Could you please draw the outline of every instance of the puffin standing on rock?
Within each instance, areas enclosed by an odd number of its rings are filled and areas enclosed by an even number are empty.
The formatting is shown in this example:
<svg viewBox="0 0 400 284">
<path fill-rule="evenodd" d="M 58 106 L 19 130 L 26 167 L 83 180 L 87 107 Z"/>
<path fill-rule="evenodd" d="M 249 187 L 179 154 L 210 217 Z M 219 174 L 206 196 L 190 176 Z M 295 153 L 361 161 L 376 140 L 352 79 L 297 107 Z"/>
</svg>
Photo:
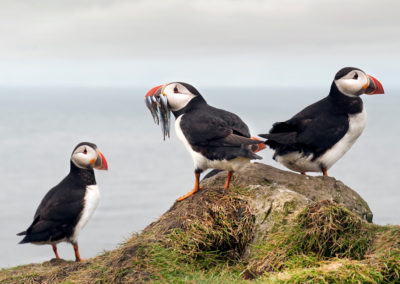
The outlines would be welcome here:
<svg viewBox="0 0 400 284">
<path fill-rule="evenodd" d="M 291 170 L 303 173 L 309 172 L 321 172 L 327 177 L 327 170 L 347 152 L 361 134 L 366 124 L 366 112 L 360 97 L 363 94 L 371 95 L 384 93 L 384 89 L 379 81 L 358 68 L 347 67 L 338 71 L 331 86 L 329 95 L 323 99 L 307 107 L 287 121 L 275 123 L 269 133 L 258 135 L 268 139 L 264 142 L 275 150 L 273 158 Z"/>
<path fill-rule="evenodd" d="M 253 159 L 260 159 L 262 158 L 254 153 L 266 147 L 259 139 L 251 137 L 248 127 L 237 115 L 227 111 L 210 106 L 196 89 L 190 84 L 179 82 L 175 82 L 153 88 L 146 94 L 146 103 L 150 110 L 156 122 L 161 121 L 164 137 L 169 134 L 169 115 L 165 112 L 172 111 L 176 119 L 175 124 L 176 134 L 183 143 L 193 159 L 195 170 L 195 184 L 193 189 L 183 196 L 178 198 L 177 201 L 181 201 L 197 192 L 201 187 L 199 186 L 200 174 L 210 168 L 229 171 L 224 188 L 229 188 L 231 177 L 234 171 L 238 171 Z"/>
<path fill-rule="evenodd" d="M 27 230 L 16 235 L 25 236 L 20 243 L 46 244 L 51 244 L 57 260 L 60 258 L 57 251 L 57 244 L 64 241 L 71 243 L 74 249 L 76 261 L 81 261 L 78 245 L 78 236 L 81 230 L 86 224 L 94 212 L 98 204 L 100 196 L 93 169 L 105 170 L 109 169 L 104 155 L 97 148 L 94 143 L 84 142 L 77 145 L 72 154 L 70 162 L 71 167 L 70 172 L 61 182 L 50 190 L 44 197 L 36 211 L 33 222 Z"/>
</svg>

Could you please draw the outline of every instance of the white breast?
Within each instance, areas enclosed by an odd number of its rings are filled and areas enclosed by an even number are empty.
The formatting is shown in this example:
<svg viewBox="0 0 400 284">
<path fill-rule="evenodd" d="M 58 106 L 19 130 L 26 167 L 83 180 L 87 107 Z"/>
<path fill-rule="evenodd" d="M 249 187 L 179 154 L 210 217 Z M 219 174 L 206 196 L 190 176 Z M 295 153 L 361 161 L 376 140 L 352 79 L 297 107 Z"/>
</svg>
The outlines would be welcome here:
<svg viewBox="0 0 400 284">
<path fill-rule="evenodd" d="M 191 146 L 184 135 L 181 129 L 180 124 L 182 118 L 184 114 L 182 114 L 176 119 L 175 124 L 175 130 L 178 137 L 182 142 L 187 150 L 190 154 L 193 160 L 195 169 L 206 169 L 207 160 L 204 156 L 197 152 L 193 150 Z"/>
<path fill-rule="evenodd" d="M 84 206 L 83 211 L 81 215 L 81 217 L 76 226 L 74 232 L 73 236 L 69 239 L 73 242 L 77 242 L 77 239 L 79 234 L 81 230 L 86 224 L 93 214 L 97 207 L 100 199 L 100 193 L 97 185 L 90 185 L 86 187 L 86 191 L 84 199 Z"/>
<path fill-rule="evenodd" d="M 313 154 L 307 155 L 302 154 L 304 153 L 297 152 L 293 152 L 280 156 L 282 155 L 277 155 L 275 158 L 276 161 L 282 164 L 288 168 L 294 171 L 301 172 L 321 172 L 321 168 L 319 163 L 317 161 L 313 161 L 312 158 L 313 158 Z"/>
<path fill-rule="evenodd" d="M 328 169 L 348 151 L 352 146 L 364 130 L 366 124 L 367 118 L 365 107 L 362 112 L 354 115 L 349 115 L 349 128 L 347 132 L 344 137 L 340 140 L 330 149 L 323 155 L 317 159 L 320 162 Z"/>
<path fill-rule="evenodd" d="M 238 171 L 250 162 L 249 158 L 240 157 L 230 160 L 210 160 L 203 156 L 201 153 L 194 151 L 184 135 L 181 129 L 180 124 L 182 118 L 184 114 L 183 114 L 177 118 L 175 122 L 175 127 L 176 133 L 178 137 L 183 143 L 188 152 L 190 153 L 193 160 L 194 165 L 195 169 L 199 169 L 204 170 L 211 168 L 215 169 L 233 171 Z"/>
<path fill-rule="evenodd" d="M 321 172 L 321 166 L 323 165 L 327 170 L 343 156 L 351 147 L 364 130 L 366 123 L 366 112 L 364 108 L 361 113 L 353 115 L 349 115 L 349 128 L 346 134 L 330 149 L 321 156 L 315 160 L 312 160 L 313 154 L 307 155 L 297 152 L 290 153 L 282 156 L 276 156 L 276 160 L 292 170 L 300 172 Z"/>
</svg>

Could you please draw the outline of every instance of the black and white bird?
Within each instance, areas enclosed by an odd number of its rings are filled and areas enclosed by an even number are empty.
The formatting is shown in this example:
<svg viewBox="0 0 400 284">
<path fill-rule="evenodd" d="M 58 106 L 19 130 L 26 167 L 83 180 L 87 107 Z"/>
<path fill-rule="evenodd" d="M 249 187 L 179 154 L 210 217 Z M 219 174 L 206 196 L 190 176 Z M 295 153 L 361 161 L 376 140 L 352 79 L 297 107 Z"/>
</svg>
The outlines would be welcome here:
<svg viewBox="0 0 400 284">
<path fill-rule="evenodd" d="M 360 97 L 363 94 L 383 94 L 384 90 L 380 82 L 360 69 L 352 67 L 346 67 L 337 72 L 331 86 L 329 95 L 323 99 L 307 107 L 287 121 L 275 123 L 269 133 L 258 135 L 267 139 L 265 143 L 275 150 L 274 159 L 288 168 L 303 174 L 307 172 L 321 172 L 327 177 L 327 172 L 351 147 L 364 130 L 366 123 L 366 112 Z"/>
<path fill-rule="evenodd" d="M 100 152 L 94 143 L 84 142 L 77 145 L 72 154 L 70 161 L 70 172 L 59 184 L 54 187 L 45 195 L 35 213 L 33 222 L 26 231 L 16 234 L 20 236 L 25 236 L 20 243 L 46 244 L 51 244 L 57 260 L 60 258 L 57 251 L 57 244 L 64 241 L 72 244 L 74 249 L 76 261 L 81 261 L 78 245 L 78 236 L 81 230 L 86 224 L 94 212 L 99 202 L 100 195 L 93 169 L 107 170 L 108 166 L 104 155 Z"/>
<path fill-rule="evenodd" d="M 196 89 L 190 84 L 178 82 L 174 82 L 153 88 L 147 93 L 146 97 L 159 96 L 165 96 L 168 102 L 168 106 L 176 118 L 175 125 L 176 134 L 183 143 L 193 159 L 195 170 L 195 184 L 193 190 L 178 199 L 180 201 L 190 196 L 201 189 L 199 185 L 200 173 L 210 168 L 229 171 L 225 185 L 225 188 L 229 188 L 230 180 L 233 172 L 239 170 L 253 159 L 260 159 L 262 158 L 254 153 L 266 147 L 261 141 L 251 138 L 249 130 L 247 126 L 237 115 L 227 111 L 210 106 Z"/>
</svg>

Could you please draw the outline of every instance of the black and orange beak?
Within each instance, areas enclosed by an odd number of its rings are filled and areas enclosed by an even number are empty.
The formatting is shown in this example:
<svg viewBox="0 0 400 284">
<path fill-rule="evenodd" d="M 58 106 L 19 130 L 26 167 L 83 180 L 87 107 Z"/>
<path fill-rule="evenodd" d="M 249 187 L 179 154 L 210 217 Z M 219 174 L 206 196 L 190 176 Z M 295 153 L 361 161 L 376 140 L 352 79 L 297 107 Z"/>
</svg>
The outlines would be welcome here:
<svg viewBox="0 0 400 284">
<path fill-rule="evenodd" d="M 364 86 L 365 92 L 365 94 L 369 95 L 380 94 L 384 94 L 384 90 L 382 84 L 375 78 L 373 76 L 367 75 L 368 81 L 368 83 Z"/>
<path fill-rule="evenodd" d="M 94 168 L 100 170 L 108 170 L 108 165 L 106 160 L 103 154 L 98 150 L 97 151 L 97 158 L 94 165 Z"/>
<path fill-rule="evenodd" d="M 260 143 L 258 144 L 253 144 L 251 148 L 254 153 L 256 153 L 264 149 L 266 149 L 266 145 L 264 143 Z M 260 139 L 255 137 L 251 137 L 251 139 L 259 141 L 263 141 Z"/>
</svg>

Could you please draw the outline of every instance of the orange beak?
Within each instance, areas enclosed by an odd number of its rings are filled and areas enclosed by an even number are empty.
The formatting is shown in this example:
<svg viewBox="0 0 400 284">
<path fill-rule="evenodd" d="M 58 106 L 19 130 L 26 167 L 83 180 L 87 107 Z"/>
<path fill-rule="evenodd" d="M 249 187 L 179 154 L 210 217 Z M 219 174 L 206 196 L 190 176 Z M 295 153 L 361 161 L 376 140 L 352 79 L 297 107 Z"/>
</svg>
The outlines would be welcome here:
<svg viewBox="0 0 400 284">
<path fill-rule="evenodd" d="M 256 153 L 264 149 L 266 149 L 266 145 L 263 143 L 258 143 L 260 144 L 252 145 L 253 147 L 254 145 L 253 152 Z M 259 141 L 263 141 L 260 139 L 255 137 L 251 137 L 251 139 L 257 140 Z"/>
<path fill-rule="evenodd" d="M 154 96 L 154 95 L 157 91 L 159 89 L 164 85 L 160 85 L 158 86 L 153 88 L 149 90 L 145 96 L 145 97 Z"/>
<path fill-rule="evenodd" d="M 365 89 L 365 94 L 369 95 L 378 94 L 384 94 L 384 90 L 382 85 L 377 79 L 370 75 L 367 75 L 368 79 L 368 83 Z"/>
<path fill-rule="evenodd" d="M 97 159 L 96 159 L 94 168 L 98 169 L 99 170 L 108 170 L 108 165 L 106 160 L 104 156 L 101 152 L 97 150 L 98 154 Z"/>
</svg>

